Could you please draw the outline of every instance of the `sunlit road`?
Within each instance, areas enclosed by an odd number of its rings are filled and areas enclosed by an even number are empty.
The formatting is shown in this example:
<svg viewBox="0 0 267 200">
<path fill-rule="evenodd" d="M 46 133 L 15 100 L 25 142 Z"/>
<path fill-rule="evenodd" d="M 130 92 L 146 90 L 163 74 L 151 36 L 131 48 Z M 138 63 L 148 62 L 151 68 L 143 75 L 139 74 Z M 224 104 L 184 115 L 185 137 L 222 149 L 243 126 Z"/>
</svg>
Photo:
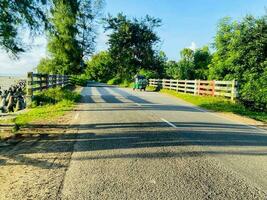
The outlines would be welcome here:
<svg viewBox="0 0 267 200">
<path fill-rule="evenodd" d="M 100 85 L 92 85 L 85 88 L 82 93 L 84 97 L 83 102 L 78 107 L 73 118 L 73 123 L 78 126 L 78 134 L 71 160 L 66 172 L 60 195 L 61 199 L 193 199 L 267 199 L 267 133 L 263 131 L 221 117 L 192 106 L 173 97 L 157 93 L 133 91 L 129 89 L 122 89 Z"/>
</svg>

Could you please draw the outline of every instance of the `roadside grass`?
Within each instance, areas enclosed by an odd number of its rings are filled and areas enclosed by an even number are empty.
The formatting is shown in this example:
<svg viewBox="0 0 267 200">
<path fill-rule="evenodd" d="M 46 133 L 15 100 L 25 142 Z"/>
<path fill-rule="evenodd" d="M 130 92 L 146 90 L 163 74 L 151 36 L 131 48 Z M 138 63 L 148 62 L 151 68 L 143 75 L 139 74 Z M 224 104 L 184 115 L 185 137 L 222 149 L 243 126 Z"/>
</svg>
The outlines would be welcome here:
<svg viewBox="0 0 267 200">
<path fill-rule="evenodd" d="M 197 96 L 190 94 L 181 93 L 174 91 L 166 89 L 163 89 L 159 92 L 169 94 L 173 96 L 177 97 L 183 100 L 191 103 L 195 105 L 212 111 L 221 112 L 225 112 L 232 113 L 240 115 L 247 117 L 267 123 L 267 113 L 265 112 L 260 112 L 251 110 L 243 105 L 237 102 L 238 103 L 231 102 L 230 100 L 223 98 L 218 97 L 202 96 Z"/>
<path fill-rule="evenodd" d="M 16 131 L 21 127 L 25 126 L 30 123 L 32 122 L 44 120 L 42 121 L 49 121 L 63 115 L 65 112 L 70 111 L 73 109 L 74 105 L 74 101 L 67 100 L 63 100 L 55 104 L 49 104 L 42 106 L 38 106 L 29 110 L 29 111 L 24 113 L 17 116 L 13 121 L 15 124 L 15 131 Z"/>
<path fill-rule="evenodd" d="M 52 88 L 38 93 L 34 96 L 32 104 L 30 108 L 27 108 L 27 111 L 20 114 L 11 120 L 1 120 L 0 123 L 7 124 L 15 124 L 13 131 L 18 131 L 21 127 L 25 126 L 30 123 L 41 121 L 49 121 L 58 117 L 62 116 L 66 112 L 72 110 L 76 102 L 80 101 L 81 95 L 76 92 L 71 90 L 73 88 Z"/>
<path fill-rule="evenodd" d="M 147 86 L 146 89 L 146 91 L 152 92 L 156 91 L 156 88 L 152 86 Z"/>
</svg>

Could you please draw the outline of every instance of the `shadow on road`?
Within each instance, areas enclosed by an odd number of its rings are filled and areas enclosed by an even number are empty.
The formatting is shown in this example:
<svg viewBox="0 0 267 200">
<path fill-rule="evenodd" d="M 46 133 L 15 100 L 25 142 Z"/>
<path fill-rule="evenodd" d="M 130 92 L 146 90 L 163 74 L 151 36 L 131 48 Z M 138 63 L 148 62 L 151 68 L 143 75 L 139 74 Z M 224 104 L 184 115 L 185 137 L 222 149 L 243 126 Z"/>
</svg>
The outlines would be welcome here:
<svg viewBox="0 0 267 200">
<path fill-rule="evenodd" d="M 32 144 L 31 139 L 23 141 L 23 147 L 16 151 L 13 150 L 13 154 L 7 153 L 9 149 L 2 148 L 0 151 L 0 165 L 10 165 L 4 160 L 8 158 L 15 160 L 17 164 L 25 164 L 43 168 L 58 168 L 65 167 L 46 160 L 44 156 L 40 159 L 34 159 L 27 155 L 36 154 L 48 154 L 47 157 L 49 157 L 49 153 L 57 153 L 72 152 L 75 141 L 79 143 L 79 151 L 83 152 L 88 151 L 96 151 L 116 149 L 129 149 L 163 147 L 196 146 L 222 146 L 229 147 L 233 146 L 242 147 L 267 147 L 267 135 L 258 133 L 252 129 L 242 125 L 231 124 L 193 123 L 175 123 L 178 129 L 168 128 L 165 123 L 156 122 L 152 123 L 121 123 L 81 124 L 75 124 L 69 127 L 69 133 L 58 136 L 56 134 L 41 138 L 38 142 Z M 82 159 L 100 159 L 123 158 L 145 158 L 158 159 L 168 157 L 181 157 L 226 154 L 237 155 L 242 155 L 267 156 L 267 148 L 263 151 L 251 151 L 247 150 L 231 151 L 189 151 L 178 153 L 169 153 L 169 152 L 142 154 L 128 154 L 114 155 L 110 156 L 105 154 L 97 156 L 79 158 Z M 65 125 L 59 125 L 55 124 L 43 126 L 45 125 L 32 124 L 28 126 L 30 131 L 32 128 L 45 129 L 49 128 L 58 129 L 62 129 Z M 76 129 L 80 130 L 84 133 L 74 134 Z M 105 133 L 103 134 L 95 134 L 97 133 Z"/>
<path fill-rule="evenodd" d="M 29 138 L 18 144 L 14 147 L 5 147 L 0 148 L 0 165 L 18 165 L 22 164 L 27 165 L 31 165 L 40 168 L 60 168 L 65 166 L 55 163 L 53 159 L 65 159 L 64 156 L 51 157 L 50 153 L 58 153 L 62 154 L 72 152 L 76 141 L 79 145 L 78 151 L 84 152 L 108 150 L 165 147 L 194 146 L 243 147 L 266 147 L 266 149 L 261 151 L 240 150 L 236 151 L 189 151 L 177 153 L 164 152 L 158 153 L 142 153 L 138 154 L 134 153 L 124 153 L 116 155 L 108 155 L 103 151 L 99 156 L 85 157 L 78 159 L 100 159 L 123 158 L 146 158 L 157 159 L 169 157 L 181 157 L 225 154 L 236 155 L 242 155 L 267 156 L 267 134 L 263 134 L 256 130 L 243 125 L 222 123 L 193 123 L 195 122 L 182 123 L 172 122 L 178 129 L 171 128 L 164 122 L 158 122 L 132 123 L 108 123 L 86 124 L 51 124 L 47 125 L 39 124 L 29 124 L 24 128 L 30 135 L 32 130 L 38 130 L 43 133 L 49 129 L 53 129 L 55 133 L 46 137 L 39 138 L 39 140 Z M 135 106 L 131 105 L 120 107 L 103 106 L 94 108 L 90 107 L 87 109 L 78 111 L 114 111 L 123 110 L 127 111 L 132 110 L 161 110 L 172 111 L 201 112 L 191 107 L 175 105 L 158 105 L 128 93 L 115 87 L 109 87 L 112 92 L 116 93 L 133 102 L 144 104 L 141 106 Z M 97 89 L 106 103 L 122 103 L 118 97 L 113 95 L 105 87 L 98 87 Z M 90 102 L 91 89 L 89 89 L 83 99 L 84 103 Z M 69 132 L 62 134 L 62 129 L 66 130 L 66 126 Z M 14 160 L 14 163 L 7 162 L 7 159 Z M 41 154 L 40 158 L 31 155 Z M 77 135 L 77 130 L 81 131 Z"/>
</svg>

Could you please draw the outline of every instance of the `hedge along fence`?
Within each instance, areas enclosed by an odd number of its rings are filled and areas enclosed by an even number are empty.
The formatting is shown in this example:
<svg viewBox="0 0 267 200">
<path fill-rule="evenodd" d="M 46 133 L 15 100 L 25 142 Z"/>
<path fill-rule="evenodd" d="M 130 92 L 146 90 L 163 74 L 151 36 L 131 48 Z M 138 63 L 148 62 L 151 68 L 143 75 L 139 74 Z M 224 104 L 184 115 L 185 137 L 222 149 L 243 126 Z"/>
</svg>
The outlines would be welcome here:
<svg viewBox="0 0 267 200">
<path fill-rule="evenodd" d="M 27 87 L 26 85 L 27 93 L 27 101 L 30 103 L 34 94 L 35 91 L 40 91 L 45 90 L 50 88 L 59 87 L 63 87 L 69 84 L 70 84 L 70 76 L 64 75 L 55 75 L 41 74 L 30 72 L 28 72 L 27 75 Z"/>
<path fill-rule="evenodd" d="M 237 83 L 235 80 L 231 81 L 219 81 L 213 80 L 209 81 L 203 80 L 188 80 L 156 79 L 149 79 L 149 86 L 157 87 L 165 89 L 175 90 L 178 92 L 190 93 L 196 95 L 220 96 L 224 97 L 229 98 L 233 101 L 237 98 L 238 94 L 237 93 Z"/>
</svg>

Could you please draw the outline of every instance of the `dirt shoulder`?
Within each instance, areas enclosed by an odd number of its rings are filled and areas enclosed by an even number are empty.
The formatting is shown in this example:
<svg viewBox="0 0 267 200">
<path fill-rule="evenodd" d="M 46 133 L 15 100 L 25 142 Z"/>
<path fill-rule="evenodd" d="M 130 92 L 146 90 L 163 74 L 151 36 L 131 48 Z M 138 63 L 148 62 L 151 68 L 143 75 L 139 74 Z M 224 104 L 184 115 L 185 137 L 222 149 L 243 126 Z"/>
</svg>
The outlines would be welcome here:
<svg viewBox="0 0 267 200">
<path fill-rule="evenodd" d="M 21 130 L 22 134 L 27 133 L 27 136 L 12 140 L 17 144 L 4 147 L 0 147 L 0 200 L 14 199 L 18 200 L 25 199 L 56 199 L 61 187 L 64 178 L 65 172 L 69 164 L 75 140 L 76 139 L 77 127 L 71 125 L 74 113 L 74 111 L 68 113 L 54 121 L 49 123 L 45 121 L 36 123 L 25 129 Z"/>
</svg>

